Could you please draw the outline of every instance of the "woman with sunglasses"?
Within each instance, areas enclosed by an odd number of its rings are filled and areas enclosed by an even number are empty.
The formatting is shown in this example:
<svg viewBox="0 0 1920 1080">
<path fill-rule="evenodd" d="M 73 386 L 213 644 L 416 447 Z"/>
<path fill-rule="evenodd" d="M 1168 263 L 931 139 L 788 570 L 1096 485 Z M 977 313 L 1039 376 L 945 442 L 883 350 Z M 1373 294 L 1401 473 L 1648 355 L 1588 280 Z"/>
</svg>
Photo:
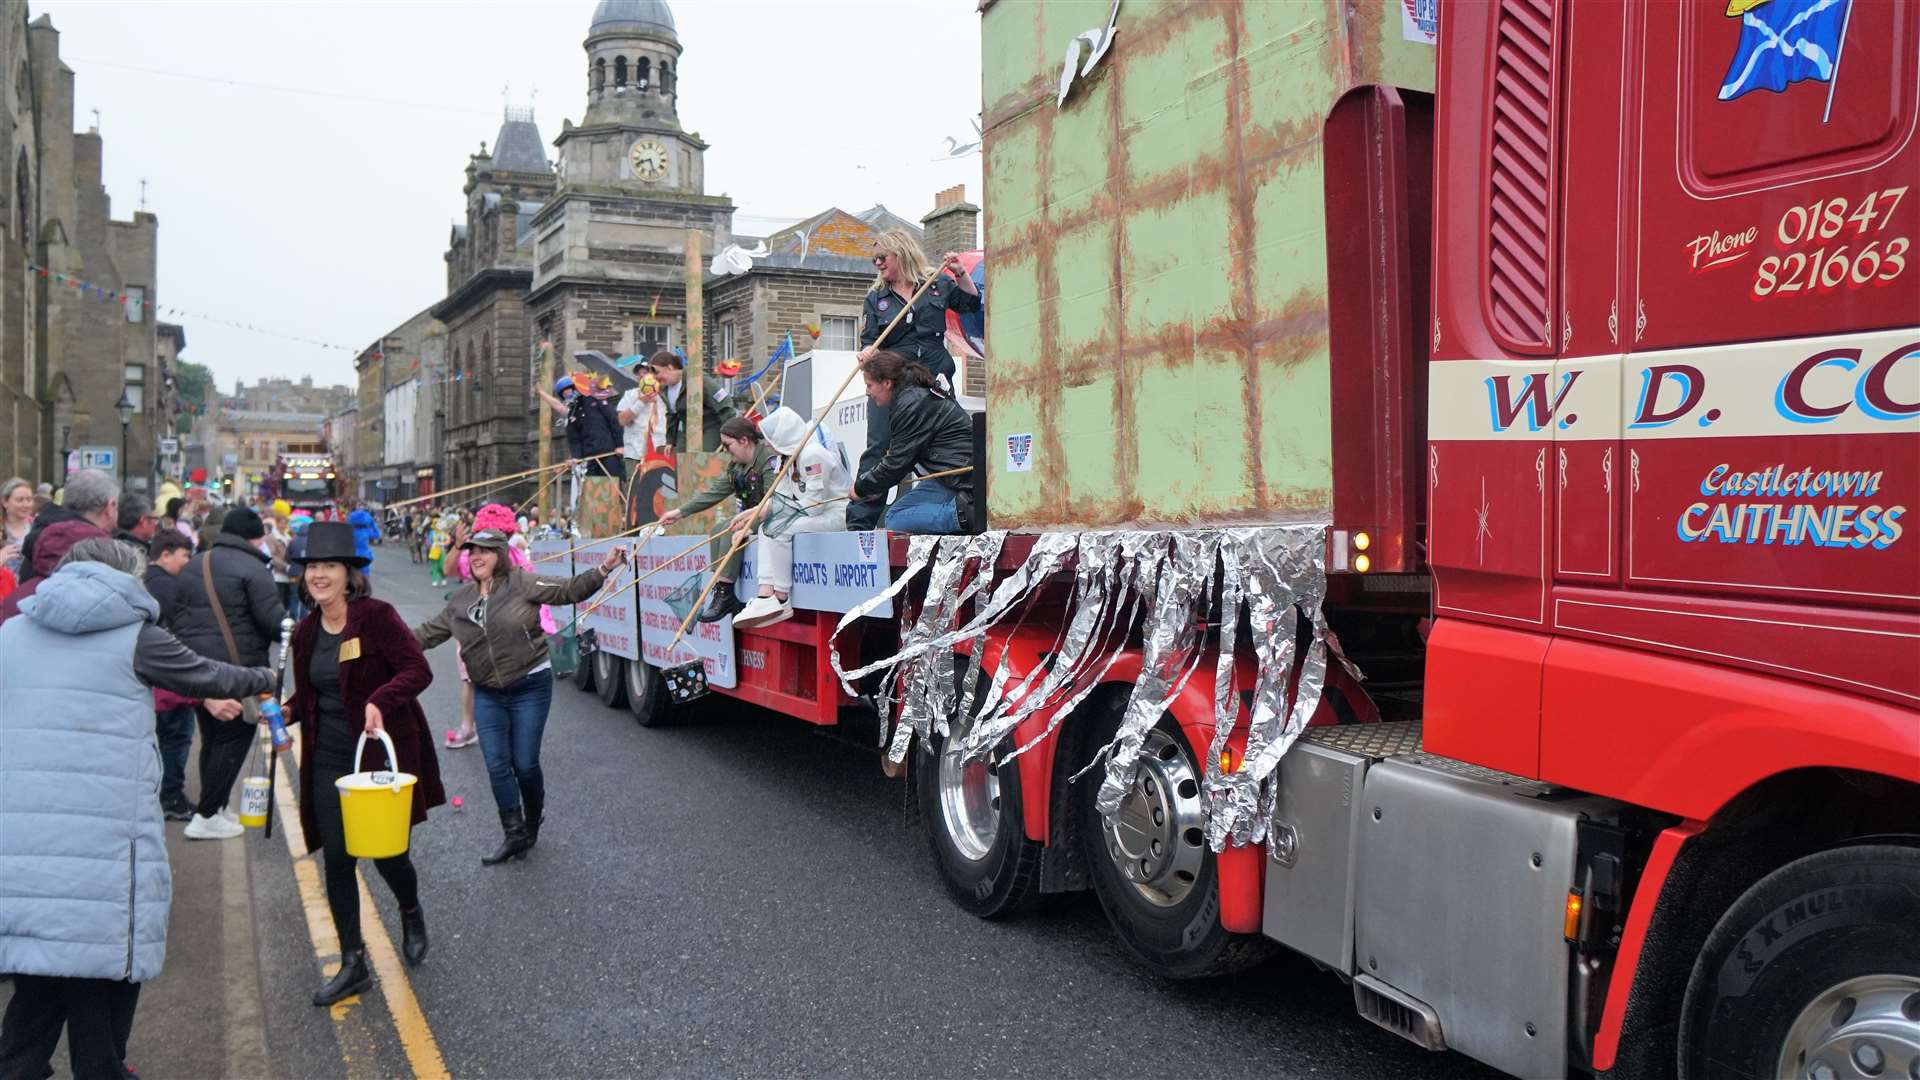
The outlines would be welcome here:
<svg viewBox="0 0 1920 1080">
<path fill-rule="evenodd" d="M 957 367 L 945 343 L 947 312 L 966 313 L 982 311 L 982 298 L 957 253 L 946 252 L 939 271 L 932 268 L 912 235 L 897 229 L 885 232 L 876 240 L 872 258 L 877 276 L 866 297 L 858 358 L 863 367 L 878 352 L 889 351 L 928 370 L 943 393 L 951 394 Z M 890 407 L 869 398 L 867 414 L 867 443 L 856 474 L 863 475 L 876 470 L 890 439 Z M 873 529 L 885 507 L 884 501 L 852 503 L 847 510 L 848 529 Z M 934 273 L 940 276 L 908 307 L 915 292 Z M 897 317 L 901 321 L 887 331 Z"/>
</svg>

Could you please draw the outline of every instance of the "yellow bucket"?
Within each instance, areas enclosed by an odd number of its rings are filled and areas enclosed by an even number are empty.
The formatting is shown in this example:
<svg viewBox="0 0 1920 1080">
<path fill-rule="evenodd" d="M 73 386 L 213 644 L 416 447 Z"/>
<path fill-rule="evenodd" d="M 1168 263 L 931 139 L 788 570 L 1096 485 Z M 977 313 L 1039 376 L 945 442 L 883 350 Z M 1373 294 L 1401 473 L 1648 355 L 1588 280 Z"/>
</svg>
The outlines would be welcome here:
<svg viewBox="0 0 1920 1080">
<path fill-rule="evenodd" d="M 381 770 L 356 772 L 342 777 L 335 782 L 341 803 L 346 848 L 349 855 L 358 858 L 385 858 L 405 853 L 409 845 L 412 793 L 418 777 L 402 772 Z M 388 764 L 397 763 L 397 755 L 390 738 L 382 731 L 377 734 L 386 751 Z M 363 732 L 357 744 L 354 761 L 358 767 L 369 734 Z"/>
<path fill-rule="evenodd" d="M 249 827 L 260 827 L 266 824 L 269 799 L 269 780 L 265 777 L 248 777 L 243 780 L 242 794 L 238 819 L 241 825 Z"/>
</svg>

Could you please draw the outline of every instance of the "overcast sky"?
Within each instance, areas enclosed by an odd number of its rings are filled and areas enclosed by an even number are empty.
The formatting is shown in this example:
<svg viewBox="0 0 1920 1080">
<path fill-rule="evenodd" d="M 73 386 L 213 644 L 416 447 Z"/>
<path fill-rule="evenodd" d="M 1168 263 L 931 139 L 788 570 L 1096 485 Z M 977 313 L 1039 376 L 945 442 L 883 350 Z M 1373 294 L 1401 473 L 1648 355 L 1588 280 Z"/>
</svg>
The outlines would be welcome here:
<svg viewBox="0 0 1920 1080">
<path fill-rule="evenodd" d="M 578 123 L 585 108 L 585 37 L 595 0 L 502 3 L 402 1 L 302 3 L 40 1 L 30 15 L 51 14 L 66 62 L 76 71 L 76 130 L 98 122 L 105 140 L 105 182 L 116 218 L 138 209 L 144 177 L 148 209 L 160 216 L 159 304 L 186 309 L 187 358 L 212 367 L 224 393 L 240 378 L 311 374 L 317 382 L 353 383 L 352 353 L 220 326 L 218 319 L 358 349 L 445 294 L 444 252 L 451 222 L 465 215 L 461 188 L 468 156 L 496 135 L 504 102 L 532 104 L 549 144 L 567 117 Z M 929 211 L 933 192 L 960 182 L 979 203 L 981 158 L 945 159 L 945 135 L 971 139 L 979 104 L 979 34 L 975 0 L 831 0 L 827 2 L 670 0 L 683 50 L 680 122 L 707 140 L 707 190 L 734 198 L 736 232 L 757 236 L 834 205 L 854 212 L 878 202 L 914 221 Z"/>
</svg>

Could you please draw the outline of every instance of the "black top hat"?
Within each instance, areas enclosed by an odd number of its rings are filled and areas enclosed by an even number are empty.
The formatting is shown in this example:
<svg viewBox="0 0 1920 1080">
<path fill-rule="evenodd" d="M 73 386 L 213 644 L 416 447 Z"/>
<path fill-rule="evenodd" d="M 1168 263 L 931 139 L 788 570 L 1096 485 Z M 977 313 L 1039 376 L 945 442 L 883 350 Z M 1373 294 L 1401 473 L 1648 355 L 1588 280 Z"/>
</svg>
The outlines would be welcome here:
<svg viewBox="0 0 1920 1080">
<path fill-rule="evenodd" d="M 289 561 L 301 563 L 322 562 L 339 562 L 350 567 L 363 568 L 370 564 L 370 559 L 357 553 L 355 526 L 345 522 L 315 522 L 307 529 L 307 542 L 303 553 L 297 556 L 289 556 Z"/>
</svg>

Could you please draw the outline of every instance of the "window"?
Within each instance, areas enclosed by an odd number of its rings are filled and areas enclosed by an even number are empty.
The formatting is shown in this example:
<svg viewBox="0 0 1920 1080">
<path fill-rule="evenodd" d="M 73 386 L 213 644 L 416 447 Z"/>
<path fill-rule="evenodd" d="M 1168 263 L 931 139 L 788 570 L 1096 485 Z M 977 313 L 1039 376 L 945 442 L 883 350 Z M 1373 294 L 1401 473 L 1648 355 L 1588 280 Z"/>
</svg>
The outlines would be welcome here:
<svg viewBox="0 0 1920 1080">
<path fill-rule="evenodd" d="M 634 353 L 645 358 L 662 349 L 668 349 L 672 346 L 670 326 L 665 324 L 634 324 L 633 329 Z"/>
<path fill-rule="evenodd" d="M 659 71 L 659 91 L 664 95 L 673 95 L 673 75 L 670 63 L 662 59 Z"/>
<path fill-rule="evenodd" d="M 845 351 L 857 351 L 859 347 L 858 340 L 858 318 L 853 316 L 823 316 L 820 321 L 821 335 L 818 345 L 820 349 Z"/>
<path fill-rule="evenodd" d="M 625 57 L 616 57 L 614 64 L 615 86 L 617 91 L 624 88 L 627 83 L 627 62 Z"/>
<path fill-rule="evenodd" d="M 735 325 L 732 320 L 722 321 L 719 329 L 717 358 L 723 359 L 736 357 Z"/>
<path fill-rule="evenodd" d="M 125 308 L 126 318 L 129 323 L 140 323 L 144 321 L 144 312 L 145 300 L 143 287 L 130 286 L 125 288 Z"/>
<path fill-rule="evenodd" d="M 33 217 L 31 202 L 32 196 L 32 179 L 26 151 L 21 149 L 16 168 L 16 238 L 22 247 L 30 250 L 32 246 L 31 224 Z M 24 94 L 20 100 L 25 100 Z"/>
<path fill-rule="evenodd" d="M 636 60 L 635 71 L 635 82 L 637 90 L 644 90 L 649 87 L 651 79 L 651 67 L 650 60 L 644 56 Z"/>
</svg>

